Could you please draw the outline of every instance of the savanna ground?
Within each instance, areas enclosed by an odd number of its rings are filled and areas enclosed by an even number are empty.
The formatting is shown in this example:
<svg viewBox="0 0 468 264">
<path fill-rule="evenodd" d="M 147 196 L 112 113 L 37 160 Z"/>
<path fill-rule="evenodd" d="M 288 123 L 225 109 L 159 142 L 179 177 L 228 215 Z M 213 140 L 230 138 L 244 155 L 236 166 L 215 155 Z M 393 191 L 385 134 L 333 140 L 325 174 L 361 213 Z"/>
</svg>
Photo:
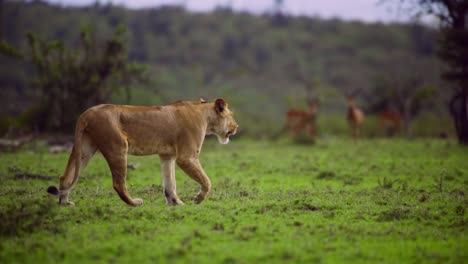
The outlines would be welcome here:
<svg viewBox="0 0 468 264">
<path fill-rule="evenodd" d="M 166 262 L 213 263 L 299 262 L 308 263 L 358 262 L 415 263 L 468 263 L 467 216 L 468 150 L 451 141 L 433 140 L 392 140 L 376 139 L 357 142 L 334 139 L 322 140 L 313 145 L 299 145 L 284 141 L 272 142 L 256 142 L 234 138 L 229 145 L 218 145 L 211 137 L 205 144 L 201 159 L 205 169 L 212 179 L 213 188 L 209 198 L 199 206 L 190 201 L 199 187 L 177 168 L 178 195 L 186 202 L 186 206 L 166 207 L 162 191 L 158 156 L 131 157 L 130 162 L 138 164 L 137 168 L 129 171 L 128 183 L 131 194 L 144 199 L 144 206 L 133 208 L 125 205 L 112 189 L 110 174 L 103 158 L 98 154 L 84 171 L 70 199 L 76 203 L 76 207 L 59 207 L 55 197 L 49 196 L 45 190 L 50 185 L 57 185 L 59 176 L 64 169 L 68 154 L 48 154 L 46 148 L 38 146 L 13 153 L 0 153 L 0 263 L 85 263 L 90 262 L 127 263 L 159 263 Z"/>
</svg>

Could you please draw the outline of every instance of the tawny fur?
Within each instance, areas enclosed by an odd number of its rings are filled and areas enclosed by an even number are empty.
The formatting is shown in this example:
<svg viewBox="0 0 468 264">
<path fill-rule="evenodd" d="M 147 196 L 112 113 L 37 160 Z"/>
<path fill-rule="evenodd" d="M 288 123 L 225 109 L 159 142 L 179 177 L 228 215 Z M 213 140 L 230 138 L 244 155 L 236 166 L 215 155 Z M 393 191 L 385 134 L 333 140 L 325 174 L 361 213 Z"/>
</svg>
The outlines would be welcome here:
<svg viewBox="0 0 468 264">
<path fill-rule="evenodd" d="M 399 133 L 401 126 L 401 116 L 399 112 L 391 110 L 386 110 L 379 113 L 379 125 L 380 129 L 385 135 L 392 136 L 398 133 Z"/>
<path fill-rule="evenodd" d="M 349 96 L 351 97 L 348 97 L 348 105 L 347 118 L 350 128 L 353 139 L 355 140 L 360 136 L 360 132 L 362 125 L 364 121 L 364 115 L 363 111 L 359 108 L 355 102 L 353 97 Z"/>
<path fill-rule="evenodd" d="M 205 135 L 213 134 L 217 136 L 220 143 L 225 144 L 229 142 L 229 136 L 234 135 L 238 126 L 233 117 L 233 113 L 228 109 L 227 104 L 223 99 L 218 99 L 213 103 L 181 101 L 164 106 L 98 105 L 87 110 L 78 119 L 75 132 L 75 143 L 64 173 L 60 178 L 60 185 L 58 191 L 54 186 L 49 187 L 48 192 L 59 195 L 59 204 L 74 204 L 68 201 L 69 194 L 77 182 L 80 173 L 98 149 L 102 153 L 108 164 L 111 171 L 114 189 L 125 203 L 134 206 L 140 205 L 144 202 L 138 198 L 132 198 L 128 191 L 125 183 L 127 172 L 127 155 L 148 155 L 159 154 L 161 161 L 161 168 L 163 179 L 163 189 L 167 204 L 183 204 L 176 192 L 175 169 L 175 163 L 202 187 L 194 199 L 198 204 L 203 201 L 209 193 L 211 186 L 210 180 L 204 171 L 199 161 L 200 154 Z"/>
<path fill-rule="evenodd" d="M 286 117 L 284 130 L 289 130 L 295 137 L 304 132 L 308 135 L 312 137 L 316 136 L 316 126 L 315 122 L 318 109 L 318 103 L 311 103 L 307 110 L 293 109 L 289 109 L 286 113 Z"/>
</svg>

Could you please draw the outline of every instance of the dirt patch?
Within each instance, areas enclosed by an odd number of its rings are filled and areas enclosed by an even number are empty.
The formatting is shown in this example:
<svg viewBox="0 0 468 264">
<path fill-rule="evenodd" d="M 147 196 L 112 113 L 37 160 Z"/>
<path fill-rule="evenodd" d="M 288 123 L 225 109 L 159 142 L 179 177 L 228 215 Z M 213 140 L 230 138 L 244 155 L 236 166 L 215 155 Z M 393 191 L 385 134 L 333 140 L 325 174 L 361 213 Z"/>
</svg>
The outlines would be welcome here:
<svg viewBox="0 0 468 264">
<path fill-rule="evenodd" d="M 316 178 L 319 179 L 333 179 L 337 177 L 336 173 L 332 171 L 323 171 L 319 173 Z"/>
<path fill-rule="evenodd" d="M 24 173 L 16 173 L 15 175 L 15 179 L 20 180 L 42 180 L 47 181 L 54 180 L 56 177 L 42 175 L 38 174 Z"/>
<path fill-rule="evenodd" d="M 401 208 L 395 208 L 391 209 L 381 212 L 377 219 L 379 221 L 395 221 L 403 220 L 409 218 L 410 210 L 411 209 L 403 207 Z"/>
</svg>

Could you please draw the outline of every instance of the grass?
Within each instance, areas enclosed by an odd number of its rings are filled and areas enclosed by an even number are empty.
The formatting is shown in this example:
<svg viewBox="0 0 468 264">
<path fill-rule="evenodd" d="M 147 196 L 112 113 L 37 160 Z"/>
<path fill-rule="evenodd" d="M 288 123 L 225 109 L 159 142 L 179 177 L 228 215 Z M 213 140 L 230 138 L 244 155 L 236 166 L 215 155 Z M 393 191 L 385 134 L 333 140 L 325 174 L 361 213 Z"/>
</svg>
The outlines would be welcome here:
<svg viewBox="0 0 468 264">
<path fill-rule="evenodd" d="M 49 154 L 41 147 L 0 154 L 0 263 L 85 263 L 89 262 L 150 263 L 286 263 L 382 262 L 389 263 L 468 263 L 467 216 L 468 150 L 450 141 L 428 140 L 365 140 L 355 143 L 351 141 L 334 139 L 320 140 L 312 145 L 296 145 L 286 141 L 260 142 L 238 140 L 234 138 L 229 145 L 218 145 L 214 139 L 208 139 L 203 150 L 201 161 L 212 181 L 213 188 L 208 200 L 197 206 L 191 200 L 198 190 L 198 185 L 177 169 L 178 195 L 186 202 L 186 206 L 166 207 L 162 191 L 158 156 L 129 158 L 136 168 L 129 171 L 128 185 L 132 196 L 144 198 L 144 206 L 133 208 L 125 205 L 112 189 L 109 171 L 102 157 L 97 155 L 83 173 L 70 199 L 76 203 L 76 207 L 59 207 L 55 198 L 44 192 L 49 185 L 56 185 L 66 163 L 68 154 Z"/>
</svg>

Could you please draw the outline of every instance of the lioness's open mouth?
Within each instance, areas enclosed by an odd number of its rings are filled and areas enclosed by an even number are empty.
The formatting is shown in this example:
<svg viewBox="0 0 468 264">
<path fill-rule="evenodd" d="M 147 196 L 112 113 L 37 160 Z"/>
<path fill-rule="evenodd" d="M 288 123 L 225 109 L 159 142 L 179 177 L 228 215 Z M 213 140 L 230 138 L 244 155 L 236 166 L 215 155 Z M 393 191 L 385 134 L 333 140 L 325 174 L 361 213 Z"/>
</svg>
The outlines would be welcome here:
<svg viewBox="0 0 468 264">
<path fill-rule="evenodd" d="M 232 130 L 234 131 L 228 131 L 225 136 L 225 138 L 229 138 L 230 136 L 235 135 L 236 131 L 237 130 Z"/>
<path fill-rule="evenodd" d="M 219 134 L 217 135 L 218 139 L 221 144 L 227 144 L 229 141 L 230 136 L 234 135 L 236 134 L 236 130 L 230 130 L 232 131 L 228 131 L 224 134 Z"/>
</svg>

